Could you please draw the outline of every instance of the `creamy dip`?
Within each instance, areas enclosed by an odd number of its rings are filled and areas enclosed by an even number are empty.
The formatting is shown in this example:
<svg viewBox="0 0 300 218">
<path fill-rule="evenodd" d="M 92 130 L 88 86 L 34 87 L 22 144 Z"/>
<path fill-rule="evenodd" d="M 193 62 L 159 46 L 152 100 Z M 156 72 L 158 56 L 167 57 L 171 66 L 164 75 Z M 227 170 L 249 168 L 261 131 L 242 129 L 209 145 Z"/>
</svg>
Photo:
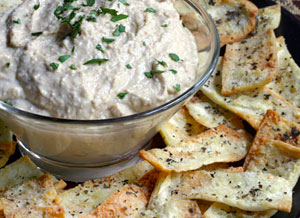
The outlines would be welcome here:
<svg viewBox="0 0 300 218">
<path fill-rule="evenodd" d="M 0 99 L 11 103 L 18 108 L 35 113 L 55 117 L 73 119 L 101 119 L 124 116 L 145 111 L 158 106 L 174 98 L 190 87 L 195 82 L 198 59 L 196 42 L 191 32 L 183 26 L 179 15 L 175 9 L 172 0 L 67 0 L 25 0 L 22 4 L 0 15 Z"/>
</svg>

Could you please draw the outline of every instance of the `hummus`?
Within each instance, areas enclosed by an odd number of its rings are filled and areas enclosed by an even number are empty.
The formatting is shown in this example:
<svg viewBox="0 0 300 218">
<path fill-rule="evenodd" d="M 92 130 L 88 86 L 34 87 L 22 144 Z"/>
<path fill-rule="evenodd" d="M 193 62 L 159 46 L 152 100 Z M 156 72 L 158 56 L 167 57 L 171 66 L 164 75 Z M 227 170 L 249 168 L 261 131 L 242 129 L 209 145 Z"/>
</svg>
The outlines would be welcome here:
<svg viewBox="0 0 300 218">
<path fill-rule="evenodd" d="M 22 4 L 0 15 L 0 99 L 9 102 L 15 107 L 35 113 L 54 117 L 72 119 L 102 119 L 125 116 L 145 111 L 163 104 L 179 95 L 190 87 L 195 81 L 198 62 L 197 45 L 191 32 L 183 26 L 179 15 L 175 9 L 171 0 L 38 0 L 25 0 Z"/>
</svg>

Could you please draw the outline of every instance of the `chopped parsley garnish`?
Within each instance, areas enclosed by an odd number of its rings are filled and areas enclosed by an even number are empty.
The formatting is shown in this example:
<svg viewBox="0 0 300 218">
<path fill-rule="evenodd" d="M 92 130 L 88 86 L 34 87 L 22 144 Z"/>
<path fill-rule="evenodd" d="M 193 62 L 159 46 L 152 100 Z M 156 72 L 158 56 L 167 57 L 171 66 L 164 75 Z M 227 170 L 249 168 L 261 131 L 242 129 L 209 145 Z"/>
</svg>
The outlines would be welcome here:
<svg viewBox="0 0 300 218">
<path fill-rule="evenodd" d="M 169 56 L 173 61 L 178 62 L 180 60 L 179 56 L 174 53 L 170 53 Z"/>
<path fill-rule="evenodd" d="M 157 64 L 160 65 L 162 65 L 164 67 L 168 67 L 167 63 L 164 61 L 158 61 L 157 59 Z"/>
<path fill-rule="evenodd" d="M 39 9 L 40 5 L 41 4 L 37 4 L 35 5 L 34 5 L 33 9 L 34 7 L 34 11 L 35 10 Z"/>
<path fill-rule="evenodd" d="M 176 84 L 174 87 L 177 92 L 181 91 L 181 87 L 180 84 Z"/>
<path fill-rule="evenodd" d="M 59 66 L 59 64 L 55 63 L 50 63 L 50 68 L 51 66 L 53 70 L 57 70 Z"/>
<path fill-rule="evenodd" d="M 156 13 L 156 10 L 152 8 L 146 8 L 145 12 L 154 13 Z"/>
<path fill-rule="evenodd" d="M 123 5 L 127 6 L 131 6 L 130 5 L 126 0 L 119 0 L 119 3 L 120 1 Z"/>
<path fill-rule="evenodd" d="M 96 49 L 97 49 L 103 53 L 104 53 L 104 51 L 101 45 L 99 43 L 96 47 Z"/>
<path fill-rule="evenodd" d="M 95 4 L 95 0 L 87 0 L 87 3 L 82 5 L 85 6 L 90 6 L 90 7 L 94 5 Z"/>
<path fill-rule="evenodd" d="M 101 65 L 103 63 L 108 61 L 108 59 L 92 59 L 84 63 L 84 65 L 94 64 L 98 64 Z"/>
<path fill-rule="evenodd" d="M 128 69 L 132 69 L 132 66 L 129 64 L 127 64 L 126 67 Z"/>
<path fill-rule="evenodd" d="M 169 70 L 174 74 L 177 74 L 177 71 L 173 69 Z"/>
<path fill-rule="evenodd" d="M 122 99 L 127 95 L 129 94 L 126 92 L 122 92 L 124 93 L 119 93 L 117 96 L 121 99 Z"/>
<path fill-rule="evenodd" d="M 163 27 L 165 28 L 168 27 L 168 24 L 164 24 L 160 26 Z"/>
<path fill-rule="evenodd" d="M 118 12 L 117 10 L 106 8 L 102 8 L 101 6 L 101 10 L 104 15 L 107 14 L 109 14 L 113 16 L 116 16 Z"/>
<path fill-rule="evenodd" d="M 97 22 L 97 21 L 96 17 L 90 16 L 88 16 L 87 19 L 87 21 Z"/>
<path fill-rule="evenodd" d="M 115 39 L 110 38 L 102 37 L 102 41 L 106 43 L 111 43 L 115 41 Z"/>
<path fill-rule="evenodd" d="M 153 78 L 153 74 L 150 72 L 145 72 L 144 75 L 148 78 Z"/>
<path fill-rule="evenodd" d="M 6 68 L 9 68 L 10 67 L 10 63 L 9 62 L 5 64 Z"/>
<path fill-rule="evenodd" d="M 77 67 L 73 64 L 69 67 L 73 70 L 77 70 Z"/>
<path fill-rule="evenodd" d="M 150 73 L 155 74 L 161 74 L 165 72 L 166 71 L 156 70 L 151 70 Z"/>
<path fill-rule="evenodd" d="M 14 20 L 13 19 L 13 23 L 17 24 L 21 24 L 21 21 L 19 17 L 18 19 Z"/>
<path fill-rule="evenodd" d="M 39 36 L 43 34 L 43 32 L 35 32 L 30 35 L 34 36 Z"/>
<path fill-rule="evenodd" d="M 72 49 L 72 54 L 74 54 L 75 50 L 75 46 L 73 46 Z"/>
<path fill-rule="evenodd" d="M 120 24 L 121 25 L 118 25 L 116 29 L 113 33 L 113 36 L 121 36 L 119 35 L 123 32 L 125 32 L 126 28 L 124 25 Z"/>
<path fill-rule="evenodd" d="M 64 56 L 60 56 L 59 59 L 60 62 L 63 63 L 68 60 L 71 56 L 69 55 L 62 55 Z"/>
<path fill-rule="evenodd" d="M 118 14 L 120 15 L 117 15 L 111 18 L 111 21 L 114 22 L 115 22 L 128 18 L 128 15 L 122 14 Z"/>
<path fill-rule="evenodd" d="M 144 40 L 143 42 L 143 46 L 146 46 L 146 44 Z"/>
</svg>

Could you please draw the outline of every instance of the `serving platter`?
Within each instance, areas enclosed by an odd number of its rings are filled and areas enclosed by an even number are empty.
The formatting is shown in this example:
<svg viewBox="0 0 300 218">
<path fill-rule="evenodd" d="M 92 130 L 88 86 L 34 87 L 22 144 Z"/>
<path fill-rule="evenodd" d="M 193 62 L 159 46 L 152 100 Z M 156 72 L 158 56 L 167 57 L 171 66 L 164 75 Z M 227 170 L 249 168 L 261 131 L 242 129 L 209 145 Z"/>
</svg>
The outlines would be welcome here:
<svg viewBox="0 0 300 218">
<path fill-rule="evenodd" d="M 282 8 L 282 15 L 281 22 L 279 28 L 275 31 L 277 36 L 284 36 L 289 50 L 297 64 L 300 65 L 300 20 L 295 16 L 286 10 L 287 9 Z M 294 191 L 293 200 L 293 205 L 291 213 L 287 213 L 279 212 L 273 217 L 276 218 L 300 218 L 300 180 L 295 187 Z M 269 0 L 253 0 L 252 2 L 256 4 L 259 8 L 264 7 L 275 4 L 274 2 Z M 162 145 L 162 141 L 159 135 L 155 136 L 153 145 L 158 146 Z M 21 155 L 18 149 L 15 154 L 10 158 L 9 163 L 14 161 L 18 159 Z"/>
</svg>

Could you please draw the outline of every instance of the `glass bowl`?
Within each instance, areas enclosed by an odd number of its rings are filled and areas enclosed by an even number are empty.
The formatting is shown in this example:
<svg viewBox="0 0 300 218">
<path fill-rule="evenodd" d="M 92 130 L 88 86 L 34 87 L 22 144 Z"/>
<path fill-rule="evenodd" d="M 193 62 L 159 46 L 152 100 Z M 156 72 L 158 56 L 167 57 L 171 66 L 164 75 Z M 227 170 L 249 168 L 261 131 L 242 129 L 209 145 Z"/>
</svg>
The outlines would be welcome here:
<svg viewBox="0 0 300 218">
<path fill-rule="evenodd" d="M 15 135 L 19 143 L 19 147 L 23 155 L 27 155 L 42 169 L 60 178 L 70 181 L 79 182 L 97 178 L 108 175 L 125 167 L 135 164 L 138 159 L 138 155 L 139 150 L 147 148 L 152 138 L 158 131 L 162 123 L 165 122 L 185 104 L 200 88 L 206 81 L 214 70 L 218 59 L 220 48 L 219 43 L 219 39 L 216 28 L 212 19 L 199 4 L 197 0 L 176 0 L 174 4 L 181 16 L 183 22 L 187 28 L 191 29 L 199 43 L 199 60 L 198 73 L 194 85 L 181 95 L 165 104 L 151 110 L 145 112 L 124 117 L 101 120 L 70 120 L 53 118 L 34 114 L 12 107 L 0 101 L 0 117 L 8 126 Z"/>
</svg>

